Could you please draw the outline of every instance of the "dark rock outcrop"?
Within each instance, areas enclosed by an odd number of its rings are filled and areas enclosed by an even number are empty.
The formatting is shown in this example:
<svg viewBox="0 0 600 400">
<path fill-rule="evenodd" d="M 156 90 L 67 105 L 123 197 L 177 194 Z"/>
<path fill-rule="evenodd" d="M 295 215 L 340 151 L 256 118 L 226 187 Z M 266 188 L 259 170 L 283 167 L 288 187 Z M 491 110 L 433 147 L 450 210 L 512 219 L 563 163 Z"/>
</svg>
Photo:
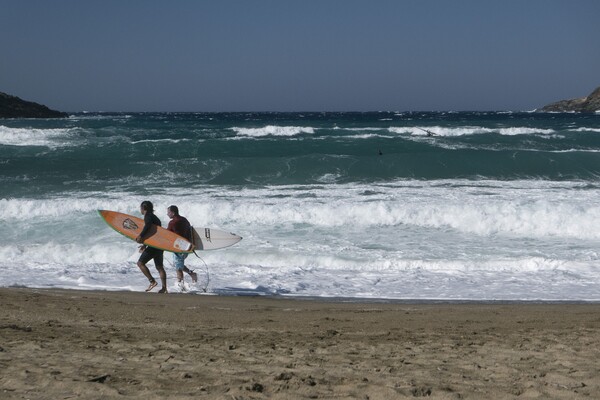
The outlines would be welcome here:
<svg viewBox="0 0 600 400">
<path fill-rule="evenodd" d="M 540 109 L 539 111 L 546 112 L 577 112 L 590 113 L 600 111 L 600 87 L 597 87 L 591 94 L 586 97 L 568 100 L 564 100 L 549 104 Z"/>
<path fill-rule="evenodd" d="M 63 118 L 68 117 L 68 114 L 63 112 L 52 110 L 45 106 L 37 103 L 23 100 L 15 96 L 13 96 L 0 92 L 0 118 Z"/>
</svg>

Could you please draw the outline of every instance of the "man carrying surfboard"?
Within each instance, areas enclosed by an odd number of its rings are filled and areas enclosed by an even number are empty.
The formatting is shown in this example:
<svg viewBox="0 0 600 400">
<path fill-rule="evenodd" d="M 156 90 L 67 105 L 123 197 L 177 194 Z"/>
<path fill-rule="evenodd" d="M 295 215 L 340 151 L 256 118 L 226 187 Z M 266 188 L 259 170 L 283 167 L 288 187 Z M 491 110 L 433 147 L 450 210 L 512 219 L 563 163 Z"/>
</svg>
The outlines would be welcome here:
<svg viewBox="0 0 600 400">
<path fill-rule="evenodd" d="M 179 215 L 178 206 L 172 205 L 167 208 L 167 216 L 171 219 L 168 225 L 167 230 L 171 231 L 191 241 L 191 236 L 192 232 L 191 225 L 185 217 Z M 178 281 L 180 285 L 183 283 L 183 272 L 186 272 L 192 278 L 192 282 L 197 282 L 197 274 L 193 271 L 188 269 L 184 264 L 185 260 L 189 253 L 173 253 L 173 263 L 175 267 Z"/>
<path fill-rule="evenodd" d="M 150 283 L 146 291 L 148 292 L 158 285 L 146 265 L 150 260 L 154 260 L 155 267 L 158 270 L 162 285 L 162 287 L 159 291 L 159 293 L 167 293 L 167 286 L 166 273 L 163 264 L 163 251 L 156 248 L 144 245 L 140 247 L 141 255 L 137 263 L 137 265 L 149 281 Z M 161 226 L 161 220 L 154 214 L 153 205 L 150 201 L 143 201 L 140 206 L 140 211 L 143 216 L 144 214 L 144 227 L 139 235 L 135 240 L 139 243 L 143 244 L 145 238 L 151 231 L 153 225 Z"/>
</svg>

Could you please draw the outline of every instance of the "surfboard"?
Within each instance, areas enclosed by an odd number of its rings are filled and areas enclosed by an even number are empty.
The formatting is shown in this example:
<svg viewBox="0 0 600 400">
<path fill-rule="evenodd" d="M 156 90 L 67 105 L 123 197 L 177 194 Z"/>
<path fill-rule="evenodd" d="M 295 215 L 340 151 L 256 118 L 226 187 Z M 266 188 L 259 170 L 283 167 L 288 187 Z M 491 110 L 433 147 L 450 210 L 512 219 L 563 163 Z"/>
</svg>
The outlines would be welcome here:
<svg viewBox="0 0 600 400">
<path fill-rule="evenodd" d="M 212 250 L 219 249 L 231 246 L 239 242 L 242 238 L 241 236 L 221 230 L 209 228 L 198 228 L 192 227 L 192 242 L 196 249 L 201 250 Z"/>
<path fill-rule="evenodd" d="M 150 230 L 149 234 L 144 241 L 144 244 L 161 250 L 177 253 L 189 253 L 193 252 L 194 246 L 189 241 L 173 232 L 154 224 Z M 108 225 L 118 232 L 133 240 L 137 238 L 143 229 L 144 225 L 144 220 L 140 218 L 115 211 L 105 210 L 98 210 L 100 215 Z"/>
</svg>

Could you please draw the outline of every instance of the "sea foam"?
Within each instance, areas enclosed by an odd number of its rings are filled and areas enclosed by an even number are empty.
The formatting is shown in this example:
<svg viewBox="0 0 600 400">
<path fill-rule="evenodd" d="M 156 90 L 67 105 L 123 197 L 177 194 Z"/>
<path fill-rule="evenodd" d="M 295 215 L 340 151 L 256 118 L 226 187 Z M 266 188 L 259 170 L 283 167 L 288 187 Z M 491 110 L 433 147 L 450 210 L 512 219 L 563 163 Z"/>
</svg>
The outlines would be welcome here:
<svg viewBox="0 0 600 400">
<path fill-rule="evenodd" d="M 315 132 L 315 128 L 311 127 L 287 126 L 279 126 L 269 125 L 264 127 L 256 128 L 250 128 L 236 127 L 230 128 L 239 135 L 246 136 L 254 137 L 271 136 L 293 136 L 301 134 L 312 134 Z"/>
<path fill-rule="evenodd" d="M 388 128 L 389 132 L 400 134 L 408 134 L 418 136 L 427 136 L 429 131 L 436 136 L 446 137 L 461 136 L 495 133 L 508 136 L 523 135 L 530 135 L 534 134 L 547 135 L 555 133 L 557 132 L 552 129 L 531 128 L 527 127 L 493 128 L 489 128 L 477 126 L 463 126 L 454 128 L 450 127 L 434 126 L 425 126 L 421 127 L 392 127 Z"/>
<path fill-rule="evenodd" d="M 15 128 L 0 126 L 0 145 L 13 146 L 43 146 L 53 148 L 67 146 L 69 145 L 68 137 L 72 134 L 73 130 L 64 128 L 54 129 Z"/>
</svg>

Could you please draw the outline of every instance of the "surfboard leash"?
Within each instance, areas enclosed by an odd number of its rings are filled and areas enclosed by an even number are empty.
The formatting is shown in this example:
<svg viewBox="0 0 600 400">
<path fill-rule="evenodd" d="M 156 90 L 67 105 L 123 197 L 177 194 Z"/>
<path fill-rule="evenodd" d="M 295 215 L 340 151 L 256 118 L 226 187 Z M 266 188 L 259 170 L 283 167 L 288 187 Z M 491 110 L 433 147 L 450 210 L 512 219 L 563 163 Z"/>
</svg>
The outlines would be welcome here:
<svg viewBox="0 0 600 400">
<path fill-rule="evenodd" d="M 206 263 L 195 251 L 196 245 L 194 238 L 193 231 L 194 229 L 192 225 L 190 225 L 190 234 L 191 242 L 193 246 L 192 251 L 196 257 L 200 259 L 203 263 L 204 264 L 207 278 L 206 284 L 202 292 L 207 293 L 208 286 L 210 281 L 210 275 L 209 271 L 208 266 Z"/>
<path fill-rule="evenodd" d="M 195 250 L 193 250 L 194 255 L 202 261 L 205 267 L 205 268 L 207 279 L 205 287 L 203 288 L 203 292 L 207 293 L 207 289 L 210 281 L 210 275 L 208 266 L 204 260 L 197 254 Z"/>
</svg>

